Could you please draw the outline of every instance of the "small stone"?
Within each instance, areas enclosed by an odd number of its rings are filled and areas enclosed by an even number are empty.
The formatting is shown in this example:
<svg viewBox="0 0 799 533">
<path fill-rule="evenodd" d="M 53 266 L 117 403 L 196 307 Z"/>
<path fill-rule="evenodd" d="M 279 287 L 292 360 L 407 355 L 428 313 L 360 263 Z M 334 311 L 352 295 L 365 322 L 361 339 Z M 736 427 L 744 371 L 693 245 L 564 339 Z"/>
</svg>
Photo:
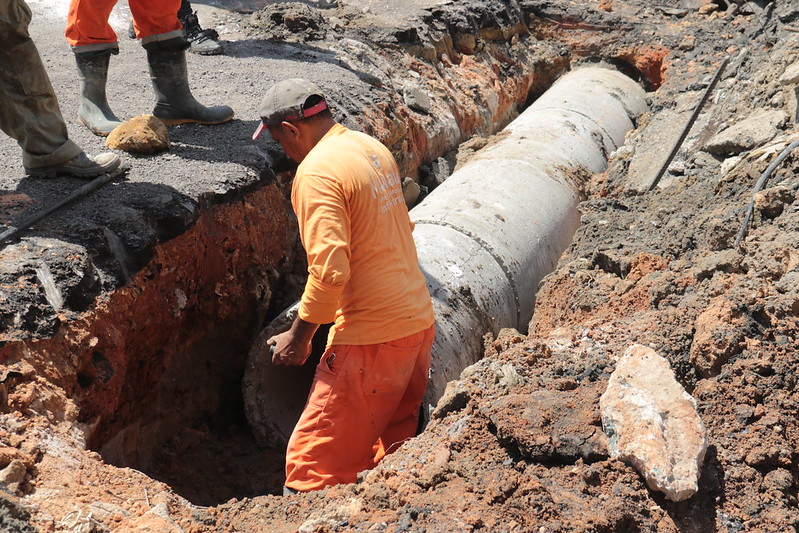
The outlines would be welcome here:
<svg viewBox="0 0 799 533">
<path fill-rule="evenodd" d="M 708 445 L 705 428 L 697 412 L 696 402 L 676 380 L 668 361 L 650 348 L 640 345 L 632 345 L 623 355 L 609 381 L 607 389 L 600 399 L 602 424 L 609 441 L 608 446 L 611 456 L 633 465 L 642 475 L 650 489 L 662 491 L 670 501 L 682 501 L 697 493 L 701 468 Z"/>
<path fill-rule="evenodd" d="M 444 394 L 431 414 L 432 419 L 443 419 L 448 413 L 459 411 L 465 408 L 471 397 L 463 382 L 459 380 L 448 382 Z"/>
<path fill-rule="evenodd" d="M 428 114 L 432 114 L 433 110 L 432 103 L 429 94 L 420 85 L 413 83 L 408 83 L 403 88 L 403 98 L 406 105 L 410 108 Z"/>
<path fill-rule="evenodd" d="M 718 4 L 712 3 L 706 3 L 702 5 L 701 5 L 698 10 L 699 14 L 709 14 L 718 10 L 719 8 Z"/>
<path fill-rule="evenodd" d="M 696 40 L 695 36 L 691 35 L 686 35 L 681 41 L 678 45 L 679 50 L 689 51 L 695 49 Z"/>
<path fill-rule="evenodd" d="M 110 148 L 126 151 L 131 153 L 152 154 L 169 149 L 170 142 L 167 129 L 163 122 L 152 115 L 141 115 L 133 118 L 114 129 L 106 140 L 106 145 Z"/>
<path fill-rule="evenodd" d="M 12 493 L 16 493 L 19 489 L 24 480 L 27 470 L 25 464 L 21 461 L 17 459 L 13 459 L 0 473 L 0 482 L 6 485 Z"/>
<path fill-rule="evenodd" d="M 754 415 L 754 408 L 749 405 L 741 404 L 735 406 L 734 411 L 736 417 L 741 423 L 745 423 L 752 419 Z"/>
<path fill-rule="evenodd" d="M 795 193 L 792 188 L 781 186 L 776 186 L 758 192 L 754 198 L 754 207 L 765 219 L 772 219 L 781 215 L 786 204 L 791 204 L 795 199 Z"/>
<path fill-rule="evenodd" d="M 799 84 L 799 62 L 796 62 L 786 68 L 786 69 L 778 81 L 783 85 L 792 85 Z"/>
<path fill-rule="evenodd" d="M 793 485 L 793 477 L 788 469 L 778 468 L 767 473 L 764 477 L 761 487 L 765 489 L 777 490 L 785 492 L 791 489 Z"/>
</svg>

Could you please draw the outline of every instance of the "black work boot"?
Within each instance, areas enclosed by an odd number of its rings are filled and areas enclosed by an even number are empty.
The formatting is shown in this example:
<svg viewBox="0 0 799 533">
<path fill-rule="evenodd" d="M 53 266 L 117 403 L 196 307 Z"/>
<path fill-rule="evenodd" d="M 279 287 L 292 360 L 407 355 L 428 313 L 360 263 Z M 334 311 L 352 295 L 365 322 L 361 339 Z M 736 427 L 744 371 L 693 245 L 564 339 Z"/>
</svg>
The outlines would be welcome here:
<svg viewBox="0 0 799 533">
<path fill-rule="evenodd" d="M 147 54 L 151 77 L 156 97 L 156 103 L 152 114 L 168 125 L 187 123 L 218 124 L 231 120 L 235 114 L 229 106 L 218 106 L 206 107 L 199 103 L 192 95 L 189 87 L 185 51 L 181 50 L 169 50 L 147 49 Z"/>
<path fill-rule="evenodd" d="M 99 136 L 106 136 L 121 123 L 110 108 L 106 96 L 106 82 L 109 63 L 112 53 L 118 53 L 118 50 L 110 49 L 106 50 L 74 53 L 79 73 L 81 95 L 79 113 L 78 111 L 79 121 L 95 134 Z"/>
<path fill-rule="evenodd" d="M 189 51 L 201 55 L 216 55 L 223 54 L 223 47 L 218 41 L 219 37 L 218 33 L 212 29 L 203 29 L 200 25 L 195 11 L 182 16 L 179 11 L 179 19 L 184 29 L 186 38 L 190 44 Z"/>
</svg>

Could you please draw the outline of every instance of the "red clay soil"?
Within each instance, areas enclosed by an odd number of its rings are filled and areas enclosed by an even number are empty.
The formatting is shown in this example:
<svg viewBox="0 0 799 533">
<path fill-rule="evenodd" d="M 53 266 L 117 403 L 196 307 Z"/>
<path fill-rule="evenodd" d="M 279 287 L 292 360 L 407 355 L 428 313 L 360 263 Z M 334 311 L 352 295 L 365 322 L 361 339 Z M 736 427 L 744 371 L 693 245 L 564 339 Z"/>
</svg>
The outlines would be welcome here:
<svg viewBox="0 0 799 533">
<path fill-rule="evenodd" d="M 647 531 L 688 533 L 799 531 L 799 436 L 797 375 L 799 371 L 799 153 L 787 156 L 758 196 L 752 222 L 740 246 L 734 246 L 756 180 L 784 147 L 796 138 L 796 80 L 786 81 L 786 72 L 799 62 L 799 7 L 784 3 L 673 2 L 658 8 L 645 1 L 559 4 L 542 0 L 521 2 L 531 34 L 514 36 L 518 43 L 545 37 L 571 61 L 600 60 L 641 76 L 649 85 L 651 108 L 630 134 L 626 145 L 611 156 L 610 169 L 585 185 L 581 227 L 553 273 L 542 282 L 528 336 L 507 328 L 485 343 L 485 357 L 450 384 L 426 429 L 354 484 L 288 497 L 273 495 L 281 480 L 272 468 L 280 458 L 261 456 L 239 441 L 220 446 L 208 426 L 194 428 L 205 451 L 185 446 L 190 430 L 177 434 L 154 461 L 171 479 L 171 487 L 133 469 L 114 467 L 83 447 L 87 428 L 73 394 L 52 375 L 24 361 L 0 374 L 0 466 L 12 493 L 0 498 L 0 524 L 21 531 L 31 525 L 43 531 L 443 531 L 598 532 Z M 710 442 L 696 496 L 676 504 L 650 488 L 633 468 L 610 458 L 597 407 L 618 357 L 633 343 L 649 345 L 669 360 L 678 380 L 695 399 Z M 733 59 L 715 93 L 659 187 L 642 193 L 673 143 L 718 64 L 729 55 Z M 784 111 L 785 119 L 766 138 L 752 134 L 722 154 L 704 150 L 711 135 L 759 111 Z M 212 483 L 220 476 L 241 477 L 231 497 Z M 375 119 L 376 132 L 403 129 Z M 477 71 L 489 67 L 461 62 L 460 69 Z M 636 162 L 654 155 L 656 163 L 642 169 Z"/>
</svg>

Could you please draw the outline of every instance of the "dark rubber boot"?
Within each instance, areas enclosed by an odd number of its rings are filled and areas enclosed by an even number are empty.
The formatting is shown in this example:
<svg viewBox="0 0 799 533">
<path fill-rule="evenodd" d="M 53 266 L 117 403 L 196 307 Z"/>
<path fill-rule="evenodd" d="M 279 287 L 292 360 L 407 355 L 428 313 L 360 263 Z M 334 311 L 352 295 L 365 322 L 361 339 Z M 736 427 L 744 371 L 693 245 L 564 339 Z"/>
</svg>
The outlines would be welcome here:
<svg viewBox="0 0 799 533">
<path fill-rule="evenodd" d="M 81 94 L 80 106 L 78 114 L 80 122 L 97 135 L 106 136 L 121 123 L 110 108 L 106 96 L 106 84 L 109 61 L 113 50 L 101 50 L 103 51 L 75 53 L 79 74 Z"/>
<path fill-rule="evenodd" d="M 219 106 L 205 107 L 196 100 L 191 93 L 188 82 L 188 75 L 184 50 L 166 50 L 148 49 L 147 54 L 151 77 L 156 97 L 156 104 L 153 111 L 154 115 L 168 125 L 187 123 L 216 124 L 226 122 L 232 119 L 235 114 L 229 106 Z"/>
</svg>

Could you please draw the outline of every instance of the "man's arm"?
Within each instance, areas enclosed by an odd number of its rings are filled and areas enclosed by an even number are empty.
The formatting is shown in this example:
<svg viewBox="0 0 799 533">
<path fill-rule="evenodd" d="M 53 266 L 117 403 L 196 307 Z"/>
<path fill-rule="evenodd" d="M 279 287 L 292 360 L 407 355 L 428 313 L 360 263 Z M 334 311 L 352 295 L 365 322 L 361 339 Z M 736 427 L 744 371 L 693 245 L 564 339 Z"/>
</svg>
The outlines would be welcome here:
<svg viewBox="0 0 799 533">
<path fill-rule="evenodd" d="M 301 300 L 298 314 L 303 320 L 317 324 L 325 324 L 333 321 L 340 306 L 340 299 L 350 275 L 350 259 L 351 223 L 344 193 L 340 182 L 334 178 L 307 174 L 296 184 L 292 201 L 297 217 L 302 240 L 307 256 L 309 274 Z"/>
<path fill-rule="evenodd" d="M 315 333 L 320 325 L 314 324 L 297 317 L 292 324 L 291 328 L 287 331 L 274 336 L 267 340 L 267 345 L 274 346 L 274 350 L 272 354 L 272 363 L 278 365 L 303 365 L 311 353 L 311 342 Z"/>
</svg>

